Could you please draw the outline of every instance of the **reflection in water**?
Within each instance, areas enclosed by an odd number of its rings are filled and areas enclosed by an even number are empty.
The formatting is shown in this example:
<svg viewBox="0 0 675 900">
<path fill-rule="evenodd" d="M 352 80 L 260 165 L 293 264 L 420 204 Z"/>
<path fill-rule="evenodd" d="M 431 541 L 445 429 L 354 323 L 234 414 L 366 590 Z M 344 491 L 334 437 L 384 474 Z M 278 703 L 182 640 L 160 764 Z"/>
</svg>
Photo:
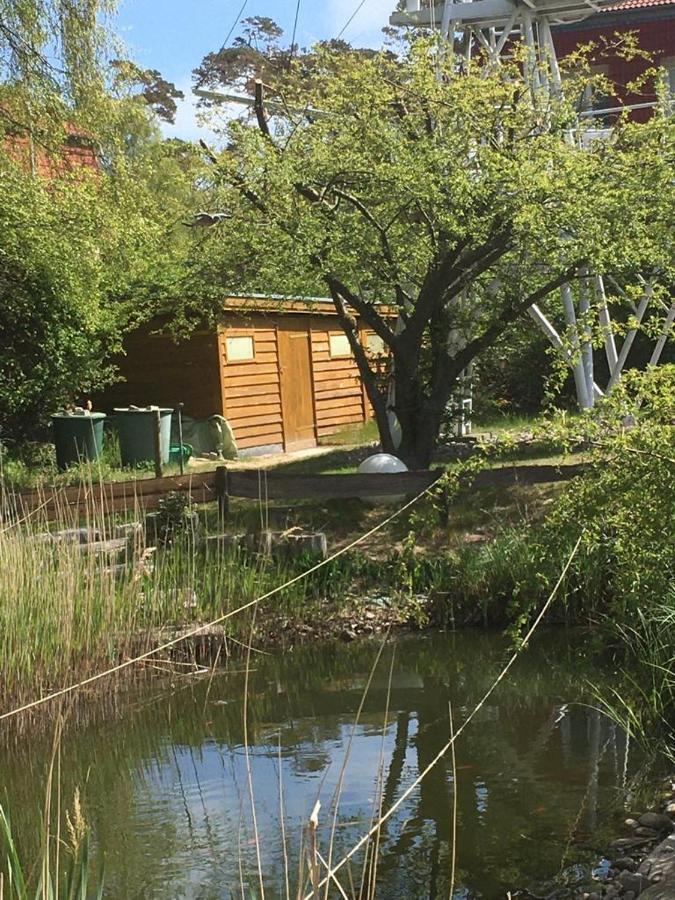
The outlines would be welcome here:
<svg viewBox="0 0 675 900">
<path fill-rule="evenodd" d="M 579 704 L 587 678 L 603 681 L 602 665 L 594 661 L 592 636 L 545 633 L 523 656 L 457 743 L 457 784 L 445 759 L 382 828 L 377 876 L 378 898 L 429 898 L 447 896 L 450 869 L 453 789 L 458 791 L 457 897 L 503 897 L 509 889 L 528 887 L 536 891 L 589 870 L 620 815 L 625 786 L 633 761 L 624 735 L 595 710 Z M 340 799 L 333 860 L 337 859 L 367 830 L 379 801 L 386 811 L 447 741 L 449 700 L 458 726 L 482 695 L 504 661 L 507 646 L 499 635 L 474 632 L 445 636 L 404 638 L 385 649 L 357 726 L 353 723 L 378 646 L 329 644 L 258 659 L 249 680 L 250 751 L 263 869 L 270 896 L 282 897 L 284 880 L 283 815 L 293 881 L 297 869 L 302 830 L 316 799 L 321 798 L 319 841 L 327 854 L 334 796 L 347 745 L 353 739 Z M 115 720 L 66 732 L 61 753 L 61 792 L 66 804 L 79 784 L 99 857 L 105 860 L 107 898 L 223 898 L 254 894 L 257 878 L 243 739 L 242 706 L 243 674 L 219 672 L 212 681 L 175 678 L 174 683 L 141 691 Z M 47 738 L 0 751 L 0 799 L 10 807 L 21 847 L 30 854 L 43 801 L 50 742 Z M 395 653 L 389 710 L 385 721 L 391 653 Z M 363 852 L 356 858 L 353 876 L 357 885 Z"/>
</svg>

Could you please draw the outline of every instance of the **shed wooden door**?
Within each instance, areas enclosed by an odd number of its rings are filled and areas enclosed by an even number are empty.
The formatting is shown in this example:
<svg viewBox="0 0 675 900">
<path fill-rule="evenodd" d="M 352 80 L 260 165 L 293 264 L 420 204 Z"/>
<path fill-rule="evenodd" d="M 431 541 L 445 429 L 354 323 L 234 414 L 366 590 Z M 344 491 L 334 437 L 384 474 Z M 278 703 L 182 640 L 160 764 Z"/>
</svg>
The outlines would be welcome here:
<svg viewBox="0 0 675 900">
<path fill-rule="evenodd" d="M 310 337 L 306 325 L 292 320 L 279 325 L 278 334 L 278 346 L 282 405 L 284 444 L 286 451 L 316 446 L 316 432 L 314 418 Z"/>
</svg>

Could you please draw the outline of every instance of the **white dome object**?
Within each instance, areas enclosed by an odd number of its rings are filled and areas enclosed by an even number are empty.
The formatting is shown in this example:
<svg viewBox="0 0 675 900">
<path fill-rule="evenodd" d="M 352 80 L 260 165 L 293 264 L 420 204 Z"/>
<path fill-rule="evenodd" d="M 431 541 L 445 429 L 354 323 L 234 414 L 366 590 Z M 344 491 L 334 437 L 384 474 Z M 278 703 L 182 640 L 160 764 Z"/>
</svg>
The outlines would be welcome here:
<svg viewBox="0 0 675 900">
<path fill-rule="evenodd" d="M 366 458 L 359 466 L 358 473 L 395 473 L 408 471 L 407 466 L 399 459 L 391 454 L 385 453 L 378 453 Z"/>
<path fill-rule="evenodd" d="M 387 453 L 377 453 L 365 459 L 360 465 L 358 469 L 358 473 L 371 474 L 392 474 L 409 471 L 407 467 L 399 458 Z M 375 505 L 393 503 L 402 503 L 405 499 L 404 495 L 393 494 L 384 496 L 362 496 L 360 500 Z"/>
</svg>

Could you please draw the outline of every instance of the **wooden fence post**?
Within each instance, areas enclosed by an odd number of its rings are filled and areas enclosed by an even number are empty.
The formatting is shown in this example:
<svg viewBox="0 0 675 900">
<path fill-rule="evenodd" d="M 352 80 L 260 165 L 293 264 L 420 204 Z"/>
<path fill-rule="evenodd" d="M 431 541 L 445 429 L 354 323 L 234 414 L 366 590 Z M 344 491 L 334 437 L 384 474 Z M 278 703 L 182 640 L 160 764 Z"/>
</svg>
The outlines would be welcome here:
<svg viewBox="0 0 675 900">
<path fill-rule="evenodd" d="M 159 409 L 154 411 L 153 431 L 154 449 L 154 457 L 155 477 L 161 478 L 163 474 L 162 459 L 161 436 L 161 414 Z"/>
<path fill-rule="evenodd" d="M 224 527 L 227 523 L 229 511 L 228 474 L 226 466 L 217 466 L 215 476 L 215 485 L 220 525 Z"/>
</svg>

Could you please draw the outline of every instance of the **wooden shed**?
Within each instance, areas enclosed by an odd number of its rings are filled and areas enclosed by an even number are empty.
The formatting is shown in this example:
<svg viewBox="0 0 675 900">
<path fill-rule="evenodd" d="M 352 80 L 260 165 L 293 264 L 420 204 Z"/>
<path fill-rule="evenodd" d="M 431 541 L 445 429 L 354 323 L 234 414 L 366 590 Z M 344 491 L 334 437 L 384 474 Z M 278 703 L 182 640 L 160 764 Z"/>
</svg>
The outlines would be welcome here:
<svg viewBox="0 0 675 900">
<path fill-rule="evenodd" d="M 320 439 L 349 425 L 365 422 L 373 416 L 348 341 L 337 320 L 332 301 L 324 299 L 291 299 L 271 296 L 229 297 L 219 325 L 194 331 L 187 339 L 176 343 L 158 319 L 129 335 L 125 341 L 125 356 L 118 361 L 123 380 L 107 389 L 98 404 L 108 412 L 115 406 L 158 404 L 172 407 L 183 401 L 185 414 L 201 420 L 217 413 L 230 421 L 240 450 L 258 452 L 301 449 L 315 446 Z M 381 356 L 384 348 L 380 338 L 364 326 L 359 328 L 362 342 L 370 353 Z"/>
</svg>

